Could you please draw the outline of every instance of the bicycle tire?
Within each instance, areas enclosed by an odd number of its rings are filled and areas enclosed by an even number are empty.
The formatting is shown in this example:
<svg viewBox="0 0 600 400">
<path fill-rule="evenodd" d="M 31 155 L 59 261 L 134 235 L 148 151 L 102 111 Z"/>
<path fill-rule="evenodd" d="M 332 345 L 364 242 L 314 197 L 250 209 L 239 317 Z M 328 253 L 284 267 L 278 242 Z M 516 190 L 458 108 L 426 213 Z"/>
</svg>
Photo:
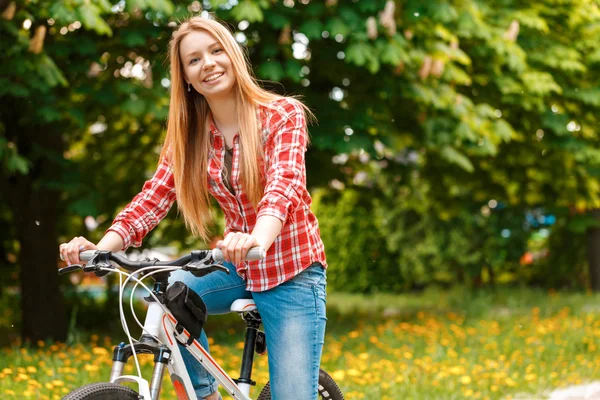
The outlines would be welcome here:
<svg viewBox="0 0 600 400">
<path fill-rule="evenodd" d="M 326 400 L 343 400 L 344 398 L 342 393 L 338 385 L 328 373 L 321 369 L 320 368 L 319 375 L 319 380 L 318 391 L 319 399 Z M 258 400 L 271 400 L 270 382 L 268 382 L 263 389 L 259 395 Z"/>
<path fill-rule="evenodd" d="M 118 384 L 105 382 L 99 382 L 86 385 L 74 390 L 65 396 L 62 400 L 138 400 L 139 396 L 137 392 L 127 387 Z"/>
</svg>

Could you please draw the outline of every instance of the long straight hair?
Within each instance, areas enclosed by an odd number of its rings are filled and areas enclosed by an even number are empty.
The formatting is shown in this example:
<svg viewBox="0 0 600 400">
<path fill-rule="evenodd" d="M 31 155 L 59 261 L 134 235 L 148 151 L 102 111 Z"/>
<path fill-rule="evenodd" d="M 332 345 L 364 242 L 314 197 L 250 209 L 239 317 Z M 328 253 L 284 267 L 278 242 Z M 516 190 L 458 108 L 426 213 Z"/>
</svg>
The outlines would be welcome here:
<svg viewBox="0 0 600 400">
<path fill-rule="evenodd" d="M 236 79 L 233 89 L 236 105 L 241 151 L 240 173 L 242 186 L 251 203 L 256 207 L 264 192 L 263 174 L 260 167 L 263 155 L 260 121 L 256 112 L 258 105 L 269 107 L 269 104 L 284 97 L 262 89 L 253 74 L 246 54 L 225 26 L 214 20 L 197 16 L 189 19 L 181 24 L 172 36 L 169 47 L 171 82 L 171 92 L 166 139 L 160 156 L 169 158 L 172 167 L 178 206 L 184 217 L 185 223 L 194 235 L 209 241 L 208 225 L 211 220 L 209 193 L 207 184 L 209 152 L 211 147 L 208 120 L 210 109 L 206 98 L 196 91 L 187 92 L 184 71 L 180 56 L 180 42 L 191 31 L 205 31 L 215 37 L 232 61 L 233 72 Z M 314 118 L 310 110 L 300 102 L 308 118 Z"/>
</svg>

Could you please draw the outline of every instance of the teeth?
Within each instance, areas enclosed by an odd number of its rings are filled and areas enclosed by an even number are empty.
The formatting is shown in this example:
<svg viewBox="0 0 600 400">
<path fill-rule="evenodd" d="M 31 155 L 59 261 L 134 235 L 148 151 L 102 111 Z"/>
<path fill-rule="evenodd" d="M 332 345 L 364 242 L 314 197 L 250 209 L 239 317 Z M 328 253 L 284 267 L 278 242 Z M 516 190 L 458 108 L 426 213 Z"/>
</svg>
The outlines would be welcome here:
<svg viewBox="0 0 600 400">
<path fill-rule="evenodd" d="M 203 81 L 208 82 L 209 82 L 214 80 L 218 78 L 224 74 L 222 73 L 217 73 L 219 74 L 212 75 L 207 78 Z"/>
</svg>

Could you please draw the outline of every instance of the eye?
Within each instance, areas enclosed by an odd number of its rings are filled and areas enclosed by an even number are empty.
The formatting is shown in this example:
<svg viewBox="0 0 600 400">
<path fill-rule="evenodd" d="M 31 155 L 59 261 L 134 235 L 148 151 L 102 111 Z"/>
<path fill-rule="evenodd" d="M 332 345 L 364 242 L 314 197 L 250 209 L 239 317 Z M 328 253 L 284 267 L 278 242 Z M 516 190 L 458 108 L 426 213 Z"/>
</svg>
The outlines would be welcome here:
<svg viewBox="0 0 600 400">
<path fill-rule="evenodd" d="M 190 58 L 189 65 L 191 65 L 198 61 L 200 59 L 196 58 L 192 58 L 191 60 Z"/>
<path fill-rule="evenodd" d="M 224 50 L 220 48 L 216 48 L 213 50 L 213 54 L 215 54 L 219 53 L 223 51 Z"/>
</svg>

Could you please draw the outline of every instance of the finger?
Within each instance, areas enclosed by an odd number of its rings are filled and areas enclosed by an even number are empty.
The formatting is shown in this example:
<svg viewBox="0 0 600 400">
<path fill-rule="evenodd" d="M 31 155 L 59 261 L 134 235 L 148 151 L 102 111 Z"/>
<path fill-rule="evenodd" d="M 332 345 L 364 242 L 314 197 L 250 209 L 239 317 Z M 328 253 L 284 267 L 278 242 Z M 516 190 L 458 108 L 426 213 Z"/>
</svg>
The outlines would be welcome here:
<svg viewBox="0 0 600 400">
<path fill-rule="evenodd" d="M 63 243 L 59 245 L 59 255 L 61 260 L 65 261 L 65 249 L 67 244 L 65 243 Z"/>
<path fill-rule="evenodd" d="M 232 263 L 237 264 L 239 261 L 236 254 L 236 248 L 239 242 L 244 237 L 239 233 L 234 234 L 236 235 L 232 235 L 232 237 L 227 247 L 227 250 L 228 256 Z"/>
<path fill-rule="evenodd" d="M 237 263 L 240 263 L 244 261 L 246 252 L 243 250 L 246 248 L 247 244 L 251 238 L 249 235 L 244 235 L 238 242 L 236 245 L 235 250 L 235 256 Z"/>
<path fill-rule="evenodd" d="M 257 241 L 253 236 L 246 234 L 243 241 L 240 241 L 236 247 L 236 255 L 239 262 L 243 262 L 246 258 L 248 252 L 250 248 L 257 246 Z"/>
<path fill-rule="evenodd" d="M 82 246 L 86 241 L 86 239 L 82 237 L 77 237 L 73 239 L 72 239 L 68 246 L 68 257 L 72 264 L 79 264 L 80 262 L 79 254 L 82 250 L 81 251 Z"/>
<path fill-rule="evenodd" d="M 219 248 L 220 248 L 222 252 L 223 258 L 226 262 L 230 262 L 230 261 L 228 253 L 228 247 L 231 240 L 233 236 L 233 233 L 229 233 L 222 241 L 218 242 L 218 245 L 220 242 Z"/>
<path fill-rule="evenodd" d="M 77 238 L 73 238 L 69 243 L 67 247 L 67 257 L 69 265 L 74 264 L 78 264 L 79 262 L 79 253 L 78 246 L 79 246 Z"/>
</svg>

